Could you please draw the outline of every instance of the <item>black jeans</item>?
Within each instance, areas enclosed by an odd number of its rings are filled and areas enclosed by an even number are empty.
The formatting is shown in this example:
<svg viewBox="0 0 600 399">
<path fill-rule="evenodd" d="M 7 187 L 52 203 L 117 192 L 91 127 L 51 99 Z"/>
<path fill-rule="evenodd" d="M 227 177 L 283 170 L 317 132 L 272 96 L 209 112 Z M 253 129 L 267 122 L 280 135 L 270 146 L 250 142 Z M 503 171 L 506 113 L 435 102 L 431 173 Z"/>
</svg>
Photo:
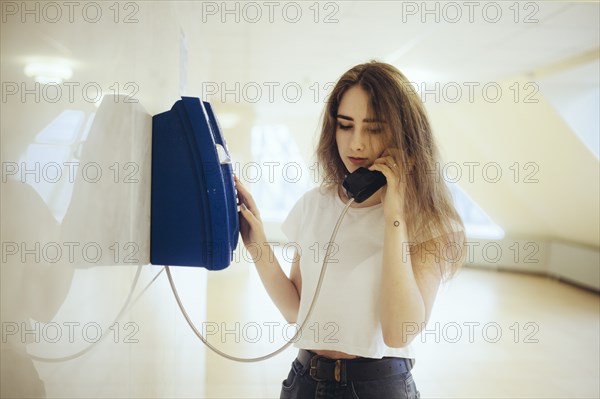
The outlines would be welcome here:
<svg viewBox="0 0 600 399">
<path fill-rule="evenodd" d="M 310 364 L 303 365 L 298 358 L 293 361 L 291 369 L 286 380 L 283 380 L 280 398 L 284 399 L 293 398 L 321 398 L 350 399 L 385 398 L 410 399 L 419 398 L 420 394 L 417 389 L 410 370 L 406 372 L 371 380 L 352 379 L 337 382 L 329 380 L 320 381 L 310 376 Z"/>
</svg>

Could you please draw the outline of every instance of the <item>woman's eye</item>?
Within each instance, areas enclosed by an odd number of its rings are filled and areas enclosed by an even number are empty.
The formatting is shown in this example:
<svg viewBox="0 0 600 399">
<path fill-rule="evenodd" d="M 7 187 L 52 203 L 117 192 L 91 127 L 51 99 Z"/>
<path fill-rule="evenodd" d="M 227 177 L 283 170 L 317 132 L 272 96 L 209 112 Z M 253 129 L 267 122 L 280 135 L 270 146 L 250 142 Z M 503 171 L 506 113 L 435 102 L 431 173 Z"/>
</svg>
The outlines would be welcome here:
<svg viewBox="0 0 600 399">
<path fill-rule="evenodd" d="M 381 128 L 368 128 L 367 131 L 368 132 L 372 134 L 378 134 L 383 132 L 383 129 Z"/>
<path fill-rule="evenodd" d="M 338 123 L 338 128 L 342 130 L 348 130 L 352 128 L 354 126 L 350 125 L 345 125 L 341 123 Z"/>
</svg>

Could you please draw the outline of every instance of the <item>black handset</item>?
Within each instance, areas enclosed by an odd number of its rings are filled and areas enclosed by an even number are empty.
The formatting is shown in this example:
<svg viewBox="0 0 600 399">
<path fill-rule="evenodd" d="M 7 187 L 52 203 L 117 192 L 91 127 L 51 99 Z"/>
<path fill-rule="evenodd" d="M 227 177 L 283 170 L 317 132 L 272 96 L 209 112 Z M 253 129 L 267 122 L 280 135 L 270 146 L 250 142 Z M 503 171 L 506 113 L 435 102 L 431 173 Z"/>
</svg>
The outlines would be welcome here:
<svg viewBox="0 0 600 399">
<path fill-rule="evenodd" d="M 345 178 L 343 182 L 343 186 L 347 191 L 349 197 L 354 199 L 355 203 L 361 203 L 367 199 L 383 186 L 387 183 L 385 176 L 380 171 L 371 171 L 364 167 L 360 167 Z"/>
</svg>

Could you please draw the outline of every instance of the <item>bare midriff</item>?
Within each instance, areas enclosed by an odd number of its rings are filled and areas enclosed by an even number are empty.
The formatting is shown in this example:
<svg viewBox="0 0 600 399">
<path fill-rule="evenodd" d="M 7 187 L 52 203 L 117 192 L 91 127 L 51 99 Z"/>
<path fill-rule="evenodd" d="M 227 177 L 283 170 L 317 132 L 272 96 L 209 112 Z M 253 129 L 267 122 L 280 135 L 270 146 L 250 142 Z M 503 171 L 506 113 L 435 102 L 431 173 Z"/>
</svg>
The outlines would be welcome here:
<svg viewBox="0 0 600 399">
<path fill-rule="evenodd" d="M 310 350 L 313 352 L 317 354 L 318 355 L 324 356 L 331 359 L 354 359 L 359 357 L 360 356 L 352 355 L 343 352 L 330 350 Z"/>
</svg>

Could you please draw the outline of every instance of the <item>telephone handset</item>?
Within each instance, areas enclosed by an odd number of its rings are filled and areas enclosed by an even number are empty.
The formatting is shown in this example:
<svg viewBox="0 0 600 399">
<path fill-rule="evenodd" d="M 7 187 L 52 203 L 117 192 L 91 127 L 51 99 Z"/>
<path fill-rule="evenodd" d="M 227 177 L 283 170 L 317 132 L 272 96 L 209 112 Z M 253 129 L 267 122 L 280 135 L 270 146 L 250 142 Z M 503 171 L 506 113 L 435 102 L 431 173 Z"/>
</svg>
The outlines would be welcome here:
<svg viewBox="0 0 600 399">
<path fill-rule="evenodd" d="M 360 167 L 345 178 L 343 182 L 343 186 L 346 190 L 350 198 L 354 198 L 354 202 L 361 203 L 367 199 L 383 186 L 387 183 L 385 176 L 380 171 L 371 171 L 364 167 Z"/>
</svg>

